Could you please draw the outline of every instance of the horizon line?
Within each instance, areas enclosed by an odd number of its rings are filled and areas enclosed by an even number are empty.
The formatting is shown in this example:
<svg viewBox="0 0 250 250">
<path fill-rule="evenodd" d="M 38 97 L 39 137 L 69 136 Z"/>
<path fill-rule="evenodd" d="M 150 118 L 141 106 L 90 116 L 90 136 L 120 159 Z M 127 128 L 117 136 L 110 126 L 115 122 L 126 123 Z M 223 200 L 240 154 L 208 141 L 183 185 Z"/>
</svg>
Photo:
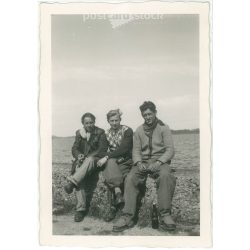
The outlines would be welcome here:
<svg viewBox="0 0 250 250">
<path fill-rule="evenodd" d="M 186 133 L 190 132 L 188 133 L 193 132 L 197 132 L 195 133 L 200 132 L 200 129 L 199 128 L 195 128 L 193 129 L 180 129 L 174 130 L 176 129 L 171 129 L 170 128 L 171 132 L 175 133 L 178 132 L 176 133 L 181 132 L 188 132 Z M 70 137 L 75 137 L 75 135 L 71 135 L 63 136 L 52 135 L 52 137 L 59 137 L 63 138 Z"/>
</svg>

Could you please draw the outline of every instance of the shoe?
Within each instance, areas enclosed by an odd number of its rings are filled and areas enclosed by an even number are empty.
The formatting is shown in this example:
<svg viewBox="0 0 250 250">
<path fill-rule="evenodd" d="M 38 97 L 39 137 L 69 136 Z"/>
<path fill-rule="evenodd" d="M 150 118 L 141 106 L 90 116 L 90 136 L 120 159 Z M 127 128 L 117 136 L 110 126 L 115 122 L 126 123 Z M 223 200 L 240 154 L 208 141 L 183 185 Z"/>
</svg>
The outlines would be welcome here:
<svg viewBox="0 0 250 250">
<path fill-rule="evenodd" d="M 71 194 L 73 191 L 75 187 L 76 189 L 76 187 L 72 182 L 68 181 L 68 182 L 64 187 L 64 189 L 67 194 Z"/>
<path fill-rule="evenodd" d="M 165 214 L 162 218 L 161 216 L 160 223 L 160 228 L 164 230 L 165 231 L 174 231 L 176 229 L 176 225 L 170 214 L 166 215 Z"/>
<path fill-rule="evenodd" d="M 76 222 L 80 222 L 84 219 L 85 215 L 85 211 L 76 211 L 74 217 L 74 221 Z"/>
<path fill-rule="evenodd" d="M 132 228 L 135 224 L 131 215 L 125 214 L 123 214 L 114 225 L 113 228 L 113 232 L 121 232 L 127 229 Z"/>
<path fill-rule="evenodd" d="M 115 206 L 120 207 L 123 205 L 124 205 L 125 202 L 123 197 L 121 193 L 117 193 L 116 196 L 115 202 Z"/>
</svg>

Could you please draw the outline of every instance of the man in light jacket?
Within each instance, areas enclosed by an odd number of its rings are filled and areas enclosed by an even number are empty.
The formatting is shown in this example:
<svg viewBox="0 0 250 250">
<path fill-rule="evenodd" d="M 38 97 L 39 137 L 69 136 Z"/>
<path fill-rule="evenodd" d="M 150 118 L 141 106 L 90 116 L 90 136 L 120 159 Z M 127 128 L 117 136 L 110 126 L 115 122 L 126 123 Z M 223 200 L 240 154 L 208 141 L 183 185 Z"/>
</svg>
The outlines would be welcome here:
<svg viewBox="0 0 250 250">
<path fill-rule="evenodd" d="M 160 215 L 160 226 L 163 230 L 170 231 L 175 230 L 176 226 L 171 216 L 171 205 L 176 183 L 176 178 L 171 173 L 170 164 L 174 154 L 174 147 L 171 132 L 168 126 L 158 119 L 156 115 L 157 113 L 155 104 L 149 101 L 146 101 L 140 107 L 141 113 L 145 121 L 142 125 L 138 127 L 134 135 L 133 146 L 133 153 L 132 151 L 134 165 L 126 179 L 124 197 L 125 201 L 125 205 L 123 210 L 123 214 L 117 222 L 113 225 L 113 230 L 119 232 L 134 226 L 135 222 L 134 221 L 136 210 L 137 197 L 138 197 L 140 186 L 145 185 L 146 179 L 148 174 L 156 179 L 157 186 L 158 204 Z"/>
</svg>

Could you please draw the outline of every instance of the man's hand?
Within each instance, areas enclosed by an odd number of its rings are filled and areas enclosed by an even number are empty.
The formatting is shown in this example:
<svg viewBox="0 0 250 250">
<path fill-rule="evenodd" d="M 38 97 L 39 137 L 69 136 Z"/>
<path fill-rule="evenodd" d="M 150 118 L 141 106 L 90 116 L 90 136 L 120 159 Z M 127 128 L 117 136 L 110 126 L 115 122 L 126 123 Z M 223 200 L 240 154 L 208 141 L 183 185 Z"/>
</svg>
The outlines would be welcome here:
<svg viewBox="0 0 250 250">
<path fill-rule="evenodd" d="M 109 157 L 105 157 L 101 158 L 97 163 L 97 166 L 100 167 L 101 167 L 107 162 L 108 158 Z"/>
<path fill-rule="evenodd" d="M 84 157 L 84 154 L 79 154 L 77 158 L 79 159 L 77 160 L 81 160 L 84 159 L 85 155 Z"/>
<path fill-rule="evenodd" d="M 157 161 L 155 162 L 151 164 L 150 163 L 149 170 L 153 173 L 160 171 L 160 166 L 163 164 L 159 161 Z"/>
<path fill-rule="evenodd" d="M 136 164 L 140 172 L 145 173 L 147 171 L 147 167 L 141 162 L 139 162 Z"/>
</svg>

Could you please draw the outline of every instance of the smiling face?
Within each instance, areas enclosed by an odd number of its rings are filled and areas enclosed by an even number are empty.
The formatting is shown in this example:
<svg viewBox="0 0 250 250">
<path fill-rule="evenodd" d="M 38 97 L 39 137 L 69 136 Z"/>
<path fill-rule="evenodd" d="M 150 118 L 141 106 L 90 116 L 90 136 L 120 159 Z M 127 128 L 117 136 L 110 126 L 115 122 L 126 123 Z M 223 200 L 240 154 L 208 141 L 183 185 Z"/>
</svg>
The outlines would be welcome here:
<svg viewBox="0 0 250 250">
<path fill-rule="evenodd" d="M 87 133 L 88 132 L 92 132 L 94 128 L 95 123 L 93 119 L 90 117 L 85 117 L 83 121 L 83 125 Z"/>
<path fill-rule="evenodd" d="M 108 121 L 112 129 L 117 130 L 120 126 L 121 119 L 119 115 L 117 114 L 118 115 L 111 116 Z"/>
<path fill-rule="evenodd" d="M 153 110 L 147 109 L 146 110 L 142 112 L 142 115 L 144 119 L 146 124 L 150 126 L 151 125 L 153 124 L 156 118 L 156 110 L 155 112 L 151 111 Z"/>
</svg>

